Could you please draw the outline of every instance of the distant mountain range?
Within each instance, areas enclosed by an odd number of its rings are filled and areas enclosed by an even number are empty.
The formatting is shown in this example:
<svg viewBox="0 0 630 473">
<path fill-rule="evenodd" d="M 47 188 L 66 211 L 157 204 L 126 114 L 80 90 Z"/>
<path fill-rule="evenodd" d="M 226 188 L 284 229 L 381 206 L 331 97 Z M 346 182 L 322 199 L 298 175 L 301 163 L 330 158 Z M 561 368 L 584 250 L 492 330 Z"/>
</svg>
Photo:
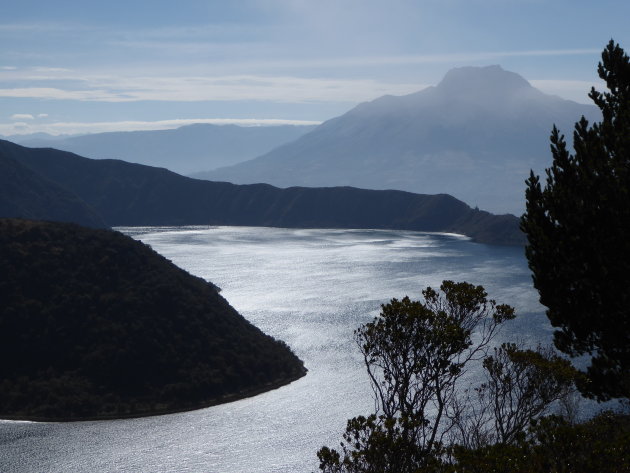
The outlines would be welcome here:
<svg viewBox="0 0 630 473">
<path fill-rule="evenodd" d="M 354 186 L 372 189 L 397 189 L 426 194 L 448 193 L 474 206 L 497 213 L 510 212 L 520 216 L 524 209 L 524 182 L 532 168 L 539 174 L 551 163 L 548 138 L 554 122 L 570 139 L 574 123 L 584 114 L 589 120 L 600 119 L 596 106 L 580 104 L 545 94 L 534 88 L 523 77 L 496 66 L 483 67 L 466 67 L 450 70 L 438 85 L 407 96 L 385 96 L 368 103 L 361 104 L 342 116 L 329 120 L 293 142 L 281 146 L 253 160 L 205 173 L 197 173 L 195 177 L 245 184 L 263 182 L 282 187 L 293 186 Z"/>
<path fill-rule="evenodd" d="M 33 135 L 10 137 L 10 140 L 29 147 L 48 147 L 73 152 L 79 155 L 97 159 L 108 158 L 121 159 L 130 162 L 166 168 L 181 174 L 188 174 L 230 165 L 254 158 L 271 150 L 278 146 L 294 140 L 315 128 L 314 126 L 279 125 L 275 126 L 247 126 L 200 124 L 194 124 L 175 129 L 146 131 L 114 132 L 65 137 L 57 137 L 40 133 Z"/>
<path fill-rule="evenodd" d="M 574 123 L 583 115 L 591 121 L 600 119 L 598 107 L 581 104 L 545 94 L 534 88 L 523 78 L 498 66 L 457 68 L 449 71 L 438 85 L 407 96 L 386 96 L 359 105 L 342 116 L 329 120 L 318 126 L 248 126 L 196 124 L 172 130 L 117 132 L 65 137 L 55 137 L 41 134 L 10 138 L 29 147 L 51 147 L 98 159 L 111 158 L 160 167 L 197 178 L 241 184 L 266 183 L 281 187 L 300 186 L 351 186 L 369 189 L 393 189 L 425 194 L 447 193 L 471 205 L 496 213 L 522 214 L 524 207 L 524 182 L 531 168 L 540 175 L 551 162 L 548 137 L 554 123 L 571 139 Z"/>
<path fill-rule="evenodd" d="M 495 215 L 475 209 L 449 195 L 424 195 L 398 191 L 376 191 L 348 187 L 314 188 L 297 187 L 281 189 L 266 184 L 250 185 L 236 185 L 224 182 L 211 182 L 184 177 L 167 170 L 116 160 L 93 160 L 60 150 L 27 148 L 0 139 L 0 161 L 21 169 L 14 185 L 32 192 L 34 205 L 42 200 L 36 183 L 46 182 L 81 200 L 87 209 L 93 209 L 107 226 L 137 225 L 231 225 L 268 226 L 295 228 L 377 228 L 460 233 L 484 243 L 521 245 L 525 238 L 518 227 L 518 219 L 511 215 Z M 53 220 L 57 217 L 52 214 L 36 217 Z"/>
</svg>

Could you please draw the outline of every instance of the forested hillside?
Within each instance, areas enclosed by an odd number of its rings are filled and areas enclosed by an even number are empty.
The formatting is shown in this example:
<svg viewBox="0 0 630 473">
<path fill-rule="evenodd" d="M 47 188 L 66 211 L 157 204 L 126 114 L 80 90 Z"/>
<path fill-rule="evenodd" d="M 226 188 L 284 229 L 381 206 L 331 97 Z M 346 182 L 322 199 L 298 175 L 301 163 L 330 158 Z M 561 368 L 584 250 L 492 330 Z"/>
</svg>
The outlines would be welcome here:
<svg viewBox="0 0 630 473">
<path fill-rule="evenodd" d="M 237 313 L 219 293 L 215 286 L 182 270 L 144 244 L 111 230 L 92 230 L 75 225 L 8 219 L 0 220 L 0 418 L 51 419 L 68 420 L 153 414 L 196 408 L 266 390 L 290 382 L 305 374 L 304 366 L 285 344 L 264 334 Z"/>
<path fill-rule="evenodd" d="M 0 141 L 0 153 L 19 162 L 78 196 L 101 215 L 109 226 L 168 225 L 229 225 L 272 226 L 292 228 L 369 228 L 461 233 L 483 243 L 514 245 L 525 244 L 516 216 L 510 215 L 495 215 L 475 209 L 447 194 L 428 195 L 397 191 L 376 191 L 349 187 L 317 188 L 296 187 L 281 189 L 266 184 L 240 185 L 187 178 L 166 170 L 117 160 L 92 160 L 59 150 L 26 148 L 6 141 Z"/>
<path fill-rule="evenodd" d="M 9 217 L 50 220 L 72 222 L 91 227 L 106 227 L 100 215 L 80 198 L 71 192 L 0 152 L 0 217 Z"/>
</svg>

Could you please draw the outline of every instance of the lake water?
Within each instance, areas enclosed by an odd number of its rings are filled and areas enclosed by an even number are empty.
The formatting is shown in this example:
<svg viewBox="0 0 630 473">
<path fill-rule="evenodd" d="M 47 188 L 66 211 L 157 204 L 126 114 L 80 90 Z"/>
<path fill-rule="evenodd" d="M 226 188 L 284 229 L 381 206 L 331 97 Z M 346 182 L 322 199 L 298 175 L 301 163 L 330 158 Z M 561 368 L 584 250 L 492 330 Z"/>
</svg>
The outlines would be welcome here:
<svg viewBox="0 0 630 473">
<path fill-rule="evenodd" d="M 353 330 L 379 313 L 380 305 L 395 297 L 419 298 L 421 290 L 428 285 L 436 287 L 445 279 L 481 284 L 497 302 L 515 305 L 519 317 L 504 327 L 502 339 L 519 339 L 532 344 L 549 341 L 552 334 L 537 298 L 521 248 L 481 245 L 456 235 L 376 230 L 306 230 L 240 227 L 153 227 L 119 229 L 151 246 L 179 266 L 220 286 L 223 295 L 237 310 L 264 331 L 288 343 L 309 369 L 307 376 L 280 389 L 229 404 L 183 413 L 145 418 L 110 421 L 66 423 L 41 423 L 0 421 L 0 473 L 153 472 L 237 473 L 308 472 L 317 471 L 316 451 L 323 445 L 338 446 L 347 418 L 372 412 L 374 404 L 367 378 L 353 339 Z"/>
</svg>

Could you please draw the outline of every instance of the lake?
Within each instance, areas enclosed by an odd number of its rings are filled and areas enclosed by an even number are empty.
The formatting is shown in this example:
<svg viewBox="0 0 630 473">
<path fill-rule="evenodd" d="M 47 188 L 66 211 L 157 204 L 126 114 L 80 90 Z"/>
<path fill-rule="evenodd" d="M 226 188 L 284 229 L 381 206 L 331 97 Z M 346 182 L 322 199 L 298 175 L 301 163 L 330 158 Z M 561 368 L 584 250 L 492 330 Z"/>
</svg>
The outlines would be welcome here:
<svg viewBox="0 0 630 473">
<path fill-rule="evenodd" d="M 438 287 L 444 279 L 482 284 L 496 302 L 512 304 L 517 310 L 517 319 L 506 324 L 500 338 L 530 343 L 550 342 L 551 331 L 533 286 L 522 248 L 481 245 L 457 235 L 379 230 L 339 230 L 233 227 L 138 227 L 118 229 L 144 242 L 181 267 L 222 287 L 222 295 L 244 316 L 267 333 L 288 343 L 310 371 L 305 377 L 285 387 L 244 400 L 190 412 L 137 419 L 67 423 L 44 423 L 0 421 L 0 471 L 4 473 L 143 472 L 265 473 L 278 472 L 303 473 L 317 471 L 316 451 L 323 445 L 337 447 L 348 418 L 373 411 L 374 405 L 371 390 L 353 336 L 354 329 L 378 315 L 381 304 L 406 295 L 417 299 L 425 286 Z"/>
</svg>

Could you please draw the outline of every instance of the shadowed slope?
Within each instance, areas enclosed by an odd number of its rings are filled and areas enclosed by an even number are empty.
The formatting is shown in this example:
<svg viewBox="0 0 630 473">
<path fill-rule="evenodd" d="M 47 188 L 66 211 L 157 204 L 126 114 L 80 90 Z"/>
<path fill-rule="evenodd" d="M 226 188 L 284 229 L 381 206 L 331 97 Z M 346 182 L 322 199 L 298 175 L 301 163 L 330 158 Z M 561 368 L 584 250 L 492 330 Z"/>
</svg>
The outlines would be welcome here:
<svg viewBox="0 0 630 473">
<path fill-rule="evenodd" d="M 144 244 L 111 230 L 94 230 L 69 224 L 0 219 L 0 320 L 0 417 L 69 420 L 154 414 L 195 408 L 252 394 L 285 384 L 305 374 L 303 365 L 285 344 L 265 335 L 236 312 L 218 292 L 215 286 L 180 269 Z"/>
<path fill-rule="evenodd" d="M 0 216 L 73 222 L 92 227 L 102 228 L 106 226 L 99 214 L 78 197 L 55 183 L 39 175 L 35 172 L 5 155 L 0 152 Z"/>
<path fill-rule="evenodd" d="M 464 203 L 446 194 L 425 195 L 399 191 L 375 191 L 347 187 L 325 188 L 298 188 L 280 189 L 266 184 L 236 185 L 223 182 L 211 182 L 183 177 L 167 170 L 113 160 L 92 160 L 69 153 L 51 149 L 31 149 L 0 140 L 0 152 L 8 155 L 79 196 L 100 213 L 107 224 L 112 226 L 157 225 L 233 225 L 272 226 L 296 228 L 375 228 L 462 233 L 480 242 L 496 244 L 524 244 L 524 238 L 518 227 L 518 219 L 512 215 L 497 216 L 471 208 Z"/>
</svg>

